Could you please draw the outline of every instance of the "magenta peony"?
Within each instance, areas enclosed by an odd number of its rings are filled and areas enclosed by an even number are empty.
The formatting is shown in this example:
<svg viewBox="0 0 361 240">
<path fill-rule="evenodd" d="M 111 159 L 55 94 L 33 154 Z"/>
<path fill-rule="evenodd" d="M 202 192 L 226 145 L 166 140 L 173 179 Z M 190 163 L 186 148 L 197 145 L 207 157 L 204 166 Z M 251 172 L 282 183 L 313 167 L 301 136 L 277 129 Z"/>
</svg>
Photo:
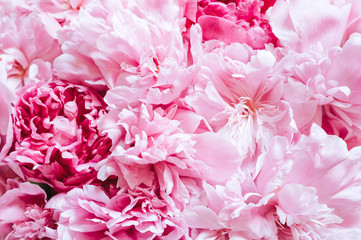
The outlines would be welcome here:
<svg viewBox="0 0 361 240">
<path fill-rule="evenodd" d="M 14 149 L 6 160 L 15 169 L 20 169 L 25 178 L 32 181 L 48 183 L 58 191 L 61 191 L 93 181 L 97 174 L 94 169 L 94 165 L 108 155 L 111 142 L 107 136 L 99 134 L 97 127 L 97 119 L 105 114 L 105 105 L 100 95 L 84 87 L 57 81 L 47 84 L 41 83 L 34 85 L 30 85 L 20 91 L 15 104 L 14 121 L 15 145 Z"/>
</svg>

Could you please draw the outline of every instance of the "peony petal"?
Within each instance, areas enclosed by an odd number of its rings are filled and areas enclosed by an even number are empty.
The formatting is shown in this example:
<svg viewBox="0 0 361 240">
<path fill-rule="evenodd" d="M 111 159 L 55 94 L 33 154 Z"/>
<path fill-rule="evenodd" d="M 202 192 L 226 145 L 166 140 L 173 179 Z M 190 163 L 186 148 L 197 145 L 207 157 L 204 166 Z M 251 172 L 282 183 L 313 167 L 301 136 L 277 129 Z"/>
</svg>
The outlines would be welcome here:
<svg viewBox="0 0 361 240">
<path fill-rule="evenodd" d="M 196 142 L 195 146 L 196 154 L 197 158 L 207 164 L 210 169 L 206 174 L 208 182 L 212 184 L 220 184 L 224 183 L 229 179 L 232 174 L 236 173 L 238 168 L 242 162 L 242 160 L 236 147 L 224 138 L 214 133 L 204 133 L 200 134 L 194 138 Z"/>
</svg>

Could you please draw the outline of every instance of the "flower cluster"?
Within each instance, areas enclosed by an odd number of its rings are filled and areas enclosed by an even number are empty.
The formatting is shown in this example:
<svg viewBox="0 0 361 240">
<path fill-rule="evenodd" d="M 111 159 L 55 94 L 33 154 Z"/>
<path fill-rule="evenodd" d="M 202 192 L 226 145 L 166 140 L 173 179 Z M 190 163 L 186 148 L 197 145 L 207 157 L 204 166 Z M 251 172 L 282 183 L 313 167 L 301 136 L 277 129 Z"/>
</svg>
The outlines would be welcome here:
<svg viewBox="0 0 361 240">
<path fill-rule="evenodd" d="M 361 3 L 357 0 L 41 0 L 0 1 L 0 240 L 62 239 L 93 240 L 137 239 L 194 240 L 284 239 L 321 240 L 361 239 L 361 57 Z"/>
</svg>

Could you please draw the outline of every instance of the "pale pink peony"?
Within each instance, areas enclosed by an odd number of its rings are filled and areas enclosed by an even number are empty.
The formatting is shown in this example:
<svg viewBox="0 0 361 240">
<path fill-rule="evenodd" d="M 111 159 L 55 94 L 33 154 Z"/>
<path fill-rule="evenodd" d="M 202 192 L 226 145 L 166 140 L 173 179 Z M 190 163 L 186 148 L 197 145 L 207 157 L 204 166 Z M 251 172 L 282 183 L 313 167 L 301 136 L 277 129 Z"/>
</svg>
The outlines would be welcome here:
<svg viewBox="0 0 361 240">
<path fill-rule="evenodd" d="M 268 145 L 271 138 L 276 134 L 292 136 L 293 129 L 290 124 L 291 118 L 288 103 L 281 100 L 283 89 L 283 79 L 274 68 L 276 61 L 275 57 L 269 51 L 261 50 L 254 52 L 248 52 L 248 50 L 244 45 L 236 44 L 232 44 L 221 49 L 217 48 L 211 52 L 200 56 L 199 52 L 194 51 L 197 61 L 203 66 L 198 75 L 199 80 L 185 98 L 186 103 L 198 114 L 205 118 L 215 132 L 229 140 L 238 148 L 240 153 L 243 157 L 249 154 L 254 155 L 264 147 Z"/>
<path fill-rule="evenodd" d="M 11 91 L 15 92 L 25 85 L 33 82 L 48 81 L 52 79 L 52 63 L 55 57 L 60 54 L 60 47 L 55 37 L 56 30 L 60 27 L 56 22 L 35 13 L 25 13 L 13 6 L 13 10 L 8 12 L 4 11 L 0 11 L 0 32 L 2 32 L 0 39 L 0 70 L 1 74 L 0 81 L 8 87 Z"/>
<path fill-rule="evenodd" d="M 349 236 L 359 236 L 354 239 L 360 239 L 360 214 L 361 210 L 360 197 L 361 186 L 360 175 L 360 146 L 348 151 L 345 142 L 336 136 L 327 135 L 322 129 L 314 124 L 309 137 L 302 136 L 290 144 L 285 137 L 275 137 L 269 149 L 257 159 L 260 170 L 256 176 L 244 170 L 235 176 L 224 186 L 213 187 L 204 185 L 208 201 L 205 205 L 194 205 L 182 213 L 191 228 L 197 228 L 200 233 L 213 230 L 213 234 L 218 232 L 217 238 L 227 233 L 231 238 L 253 239 L 345 239 Z"/>
<path fill-rule="evenodd" d="M 154 109 L 150 106 L 143 105 L 139 108 L 135 109 L 113 109 L 99 122 L 99 126 L 102 131 L 107 133 L 112 140 L 113 144 L 112 155 L 98 164 L 99 168 L 98 178 L 104 180 L 113 175 L 118 176 L 118 186 L 123 187 L 129 187 L 133 189 L 138 186 L 143 185 L 155 188 L 159 188 L 163 197 L 169 201 L 172 206 L 182 209 L 190 200 L 192 194 L 199 194 L 198 186 L 201 178 L 197 165 L 204 167 L 201 162 L 196 162 L 191 156 L 194 151 L 193 147 L 194 143 L 191 138 L 191 134 L 184 134 L 181 128 L 179 128 L 180 122 L 176 120 L 172 120 L 177 110 L 175 106 L 165 110 L 161 108 Z M 199 128 L 195 124 L 195 129 Z"/>
<path fill-rule="evenodd" d="M 198 0 L 197 5 L 196 22 L 199 23 L 202 28 L 203 34 L 203 38 L 205 41 L 215 39 L 228 43 L 235 43 L 233 42 L 245 43 L 256 49 L 264 48 L 266 43 L 276 43 L 276 38 L 273 34 L 270 26 L 268 22 L 265 18 L 264 12 L 272 5 L 274 1 L 267 1 L 265 5 L 263 0 L 249 0 L 245 1 L 235 0 L 228 1 L 208 0 Z"/>
<path fill-rule="evenodd" d="M 294 114 L 294 120 L 301 132 L 307 134 L 313 122 L 317 123 L 320 126 L 329 134 L 337 135 L 345 139 L 348 143 L 350 148 L 361 144 L 360 140 L 361 128 L 361 88 L 360 82 L 361 80 L 360 61 L 358 57 L 361 52 L 361 35 L 354 33 L 346 42 L 342 48 L 338 47 L 322 52 L 317 52 L 313 51 L 306 53 L 298 53 L 291 51 L 285 55 L 278 65 L 287 77 L 283 98 L 290 103 Z"/>
<path fill-rule="evenodd" d="M 277 228 L 275 224 L 272 210 L 275 208 L 269 203 L 274 194 L 267 195 L 261 199 L 259 194 L 251 191 L 255 190 L 253 181 L 240 172 L 232 176 L 232 180 L 223 186 L 219 185 L 214 187 L 206 184 L 203 185 L 206 198 L 202 205 L 194 205 L 187 208 L 182 214 L 188 225 L 192 230 L 192 239 L 213 239 L 217 240 L 230 239 L 268 239 L 276 240 L 276 236 Z"/>
<path fill-rule="evenodd" d="M 113 145 L 112 154 L 105 160 L 97 164 L 99 168 L 98 178 L 104 180 L 110 176 L 117 176 L 119 187 L 128 187 L 132 189 L 138 186 L 145 185 L 159 190 L 162 197 L 172 206 L 178 209 L 182 209 L 192 201 L 197 201 L 201 192 L 201 183 L 203 179 L 213 184 L 220 184 L 226 182 L 230 176 L 235 172 L 240 165 L 242 160 L 236 148 L 224 138 L 213 133 L 206 133 L 210 130 L 204 119 L 193 112 L 179 108 L 177 105 L 172 105 L 165 109 L 158 107 L 157 108 L 144 104 L 137 108 L 112 109 L 99 123 L 99 128 L 112 139 Z M 209 146 L 214 146 L 210 150 Z"/>
<path fill-rule="evenodd" d="M 53 208 L 58 216 L 58 226 L 57 231 L 60 239 L 77 239 L 81 240 L 90 239 L 122 239 L 126 240 L 137 239 L 170 239 L 183 239 L 187 234 L 187 229 L 181 219 L 173 213 L 170 207 L 164 200 L 157 197 L 154 190 L 138 188 L 131 190 L 122 189 L 116 195 L 108 196 L 104 189 L 91 185 L 84 185 L 83 188 L 76 188 L 70 191 L 66 194 L 59 194 L 52 198 L 47 205 L 47 207 Z"/>
<path fill-rule="evenodd" d="M 179 97 L 192 81 L 197 67 L 187 67 L 187 49 L 183 42 L 182 31 L 184 24 L 182 20 L 183 8 L 175 1 L 121 1 L 107 0 L 105 1 L 95 1 L 86 5 L 79 13 L 79 19 L 61 31 L 59 39 L 62 45 L 63 54 L 56 59 L 54 64 L 56 72 L 60 78 L 73 82 L 80 82 L 96 88 L 115 88 L 113 93 L 118 96 L 117 101 L 126 105 L 139 105 L 141 101 L 156 104 L 168 104 Z"/>
<path fill-rule="evenodd" d="M 105 114 L 105 105 L 100 95 L 84 87 L 56 81 L 47 84 L 43 83 L 28 86 L 21 90 L 15 103 L 14 120 L 15 145 L 14 150 L 6 160 L 17 171 L 21 171 L 25 178 L 35 182 L 41 182 L 48 183 L 58 191 L 65 190 L 94 180 L 97 174 L 94 169 L 94 165 L 108 155 L 111 141 L 106 135 L 99 134 L 97 127 L 97 119 Z"/>
<path fill-rule="evenodd" d="M 286 153 L 283 159 L 281 154 L 268 163 L 266 159 L 272 159 L 272 156 L 265 156 L 265 162 L 269 166 L 276 166 L 272 174 L 266 172 L 267 165 L 261 171 L 256 180 L 257 186 L 267 186 L 264 191 L 275 189 L 277 194 L 276 218 L 279 223 L 279 235 L 303 236 L 304 239 L 334 239 L 333 234 L 346 237 L 349 232 L 358 233 L 361 223 L 360 213 L 361 209 L 359 192 L 361 191 L 360 170 L 360 154 L 361 148 L 355 148 L 348 152 L 345 141 L 337 137 L 328 135 L 317 125 L 313 125 L 309 138 L 302 137 L 296 145 L 291 146 L 291 153 Z M 282 167 L 284 160 L 289 161 L 288 168 Z M 282 146 L 274 146 L 274 154 Z M 283 144 L 284 149 L 288 147 Z"/>
<path fill-rule="evenodd" d="M 44 208 L 46 203 L 46 194 L 39 186 L 25 182 L 26 183 L 19 183 L 14 180 L 8 180 L 8 189 L 4 194 L 0 196 L 0 238 L 7 240 L 24 239 L 28 240 L 45 239 L 56 239 L 56 233 L 54 229 L 56 227 L 53 218 L 53 210 Z"/>
</svg>

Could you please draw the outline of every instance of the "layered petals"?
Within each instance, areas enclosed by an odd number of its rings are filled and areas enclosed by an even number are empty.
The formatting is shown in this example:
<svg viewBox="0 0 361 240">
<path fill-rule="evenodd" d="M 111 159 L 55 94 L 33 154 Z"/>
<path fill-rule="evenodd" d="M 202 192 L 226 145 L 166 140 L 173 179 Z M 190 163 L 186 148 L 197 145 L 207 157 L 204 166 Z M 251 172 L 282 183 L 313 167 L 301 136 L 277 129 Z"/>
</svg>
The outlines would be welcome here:
<svg viewBox="0 0 361 240">
<path fill-rule="evenodd" d="M 107 136 L 98 133 L 96 120 L 105 114 L 105 105 L 98 94 L 84 87 L 72 85 L 58 81 L 47 84 L 40 83 L 36 85 L 30 85 L 19 94 L 15 105 L 14 118 L 15 148 L 6 160 L 16 171 L 27 179 L 37 182 L 47 183 L 59 191 L 65 190 L 72 186 L 77 186 L 94 180 L 96 176 L 94 165 L 108 155 L 111 142 Z"/>
<path fill-rule="evenodd" d="M 58 227 L 57 229 L 60 239 L 74 238 L 81 239 L 160 239 L 179 239 L 187 233 L 181 220 L 177 218 L 164 201 L 158 198 L 152 190 L 136 188 L 134 191 L 126 191 L 120 190 L 116 195 L 109 197 L 105 191 L 100 187 L 90 185 L 86 185 L 81 188 L 76 188 L 70 191 L 66 194 L 60 194 L 50 200 L 46 207 L 53 208 L 58 215 Z"/>
<path fill-rule="evenodd" d="M 0 28 L 3 33 L 0 38 L 0 62 L 1 74 L 0 81 L 8 87 L 11 91 L 15 92 L 27 84 L 35 82 L 45 81 L 49 81 L 53 78 L 52 69 L 52 63 L 55 57 L 60 54 L 60 47 L 55 37 L 56 29 L 60 28 L 57 22 L 54 22 L 33 12 L 29 14 L 24 14 L 18 9 L 10 13 L 0 12 L 1 17 Z M 48 21 L 47 26 L 42 22 Z"/>
<path fill-rule="evenodd" d="M 0 230 L 1 228 L 0 237 L 4 239 L 52 239 L 57 237 L 56 233 L 54 229 L 56 227 L 53 218 L 53 210 L 45 208 L 46 198 L 46 194 L 39 186 L 28 183 L 21 183 L 10 179 L 8 182 L 9 188 L 0 198 Z"/>
</svg>

